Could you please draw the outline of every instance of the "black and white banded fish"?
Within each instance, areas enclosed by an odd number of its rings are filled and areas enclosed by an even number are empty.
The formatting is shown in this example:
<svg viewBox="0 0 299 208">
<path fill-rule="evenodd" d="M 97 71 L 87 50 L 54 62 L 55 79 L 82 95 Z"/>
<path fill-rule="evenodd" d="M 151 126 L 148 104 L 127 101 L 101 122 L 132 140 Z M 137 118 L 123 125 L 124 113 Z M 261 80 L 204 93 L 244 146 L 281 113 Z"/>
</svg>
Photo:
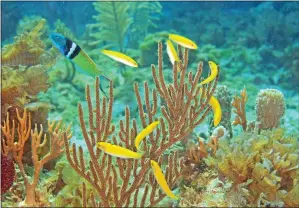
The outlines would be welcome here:
<svg viewBox="0 0 299 208">
<path fill-rule="evenodd" d="M 102 74 L 102 73 L 94 62 L 80 47 L 80 46 L 73 41 L 59 33 L 50 33 L 50 38 L 56 48 L 66 57 L 73 63 L 75 64 L 77 70 L 82 73 L 95 77 L 96 76 L 100 76 L 100 88 L 103 93 L 106 93 L 103 91 L 102 84 L 102 80 L 106 80 L 110 81 L 111 80 Z"/>
</svg>

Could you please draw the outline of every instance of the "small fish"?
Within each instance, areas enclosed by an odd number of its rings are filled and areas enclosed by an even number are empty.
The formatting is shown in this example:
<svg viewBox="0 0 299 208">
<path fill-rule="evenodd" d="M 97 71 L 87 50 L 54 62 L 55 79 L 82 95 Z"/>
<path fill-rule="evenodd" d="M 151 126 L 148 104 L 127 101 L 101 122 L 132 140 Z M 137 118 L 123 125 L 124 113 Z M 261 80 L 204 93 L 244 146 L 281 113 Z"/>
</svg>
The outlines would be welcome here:
<svg viewBox="0 0 299 208">
<path fill-rule="evenodd" d="M 119 146 L 104 142 L 98 142 L 96 147 L 102 150 L 106 153 L 110 155 L 115 156 L 121 158 L 127 159 L 130 158 L 134 159 L 138 159 L 142 157 L 143 153 L 140 153 L 134 152 L 130 150 Z"/>
<path fill-rule="evenodd" d="M 182 36 L 173 34 L 169 34 L 169 39 L 186 48 L 192 49 L 196 49 L 199 47 L 195 44 L 197 43 L 195 43 L 191 40 Z"/>
<path fill-rule="evenodd" d="M 218 74 L 218 67 L 214 62 L 210 61 L 209 62 L 208 61 L 211 72 L 210 76 L 208 77 L 200 83 L 198 84 L 201 85 L 206 84 L 214 80 Z"/>
<path fill-rule="evenodd" d="M 122 53 L 114 51 L 108 50 L 102 50 L 101 52 L 114 60 L 115 60 L 129 66 L 134 67 L 138 67 L 138 64 L 130 57 Z"/>
<path fill-rule="evenodd" d="M 166 193 L 166 195 L 173 199 L 177 200 L 180 198 L 176 196 L 172 193 L 172 192 L 168 185 L 164 176 L 161 169 L 158 164 L 158 163 L 153 160 L 151 160 L 151 166 L 155 177 L 157 182 L 165 193 Z"/>
<path fill-rule="evenodd" d="M 158 121 L 154 121 L 156 122 L 153 122 L 144 129 L 136 136 L 135 141 L 135 147 L 136 147 L 138 151 L 140 151 L 139 146 L 139 145 L 142 140 L 143 139 L 151 133 L 153 132 L 153 131 L 160 122 Z"/>
<path fill-rule="evenodd" d="M 166 43 L 167 47 L 167 52 L 170 59 L 170 61 L 174 66 L 174 63 L 179 61 L 179 58 L 175 49 L 171 41 L 169 40 L 168 39 Z"/>
<path fill-rule="evenodd" d="M 222 116 L 222 112 L 220 104 L 218 100 L 213 96 L 212 95 L 209 101 L 209 105 L 211 105 L 214 115 L 213 117 L 214 123 L 214 127 L 215 127 L 220 123 Z"/>
<path fill-rule="evenodd" d="M 86 74 L 90 76 L 99 76 L 100 74 L 100 79 L 101 81 L 106 80 L 110 81 L 110 79 L 103 75 L 94 62 L 80 47 L 80 46 L 68 38 L 58 33 L 51 33 L 50 36 L 49 36 L 54 46 L 66 57 L 73 63 L 75 64 L 77 70 L 84 74 Z M 102 82 L 100 82 L 100 88 L 103 93 L 105 93 L 103 90 L 102 86 Z"/>
</svg>

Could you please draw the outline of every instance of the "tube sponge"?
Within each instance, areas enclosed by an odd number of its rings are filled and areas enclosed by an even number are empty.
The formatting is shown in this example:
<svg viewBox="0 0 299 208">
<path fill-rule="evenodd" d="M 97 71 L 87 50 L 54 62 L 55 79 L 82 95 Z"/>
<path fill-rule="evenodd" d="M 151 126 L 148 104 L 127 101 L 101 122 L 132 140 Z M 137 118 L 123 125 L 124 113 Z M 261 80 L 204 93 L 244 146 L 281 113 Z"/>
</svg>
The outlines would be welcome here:
<svg viewBox="0 0 299 208">
<path fill-rule="evenodd" d="M 261 90 L 258 95 L 256 101 L 256 121 L 257 121 L 259 125 L 259 129 L 270 129 L 278 127 L 281 118 L 284 114 L 285 110 L 285 105 L 284 98 L 283 94 L 279 91 L 275 89 L 264 89 L 266 90 Z"/>
</svg>

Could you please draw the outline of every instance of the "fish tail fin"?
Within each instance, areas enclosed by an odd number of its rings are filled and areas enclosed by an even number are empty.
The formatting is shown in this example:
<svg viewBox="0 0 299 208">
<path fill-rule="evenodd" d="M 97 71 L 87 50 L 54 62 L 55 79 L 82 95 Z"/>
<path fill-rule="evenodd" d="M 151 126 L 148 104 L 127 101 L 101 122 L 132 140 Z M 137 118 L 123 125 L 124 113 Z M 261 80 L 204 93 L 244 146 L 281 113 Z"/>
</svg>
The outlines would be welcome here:
<svg viewBox="0 0 299 208">
<path fill-rule="evenodd" d="M 100 80 L 100 90 L 106 95 L 107 95 L 105 91 L 103 90 L 109 87 L 110 83 L 110 79 L 107 77 L 103 75 L 101 75 L 99 76 Z"/>
</svg>

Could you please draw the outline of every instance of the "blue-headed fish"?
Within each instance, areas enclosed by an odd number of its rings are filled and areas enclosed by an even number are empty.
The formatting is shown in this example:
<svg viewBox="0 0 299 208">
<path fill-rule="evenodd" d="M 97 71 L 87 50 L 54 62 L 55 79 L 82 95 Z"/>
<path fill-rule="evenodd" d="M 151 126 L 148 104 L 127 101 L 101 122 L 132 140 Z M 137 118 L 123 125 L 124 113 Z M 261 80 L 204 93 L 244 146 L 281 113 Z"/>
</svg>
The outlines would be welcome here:
<svg viewBox="0 0 299 208">
<path fill-rule="evenodd" d="M 56 48 L 67 58 L 73 63 L 75 64 L 77 70 L 81 72 L 82 73 L 95 77 L 96 76 L 100 76 L 100 81 L 107 80 L 111 80 L 102 74 L 102 73 L 94 62 L 80 47 L 80 46 L 73 41 L 59 33 L 50 33 L 50 38 Z M 103 93 L 105 93 L 103 90 L 102 86 L 102 82 L 100 82 L 100 88 Z"/>
</svg>

